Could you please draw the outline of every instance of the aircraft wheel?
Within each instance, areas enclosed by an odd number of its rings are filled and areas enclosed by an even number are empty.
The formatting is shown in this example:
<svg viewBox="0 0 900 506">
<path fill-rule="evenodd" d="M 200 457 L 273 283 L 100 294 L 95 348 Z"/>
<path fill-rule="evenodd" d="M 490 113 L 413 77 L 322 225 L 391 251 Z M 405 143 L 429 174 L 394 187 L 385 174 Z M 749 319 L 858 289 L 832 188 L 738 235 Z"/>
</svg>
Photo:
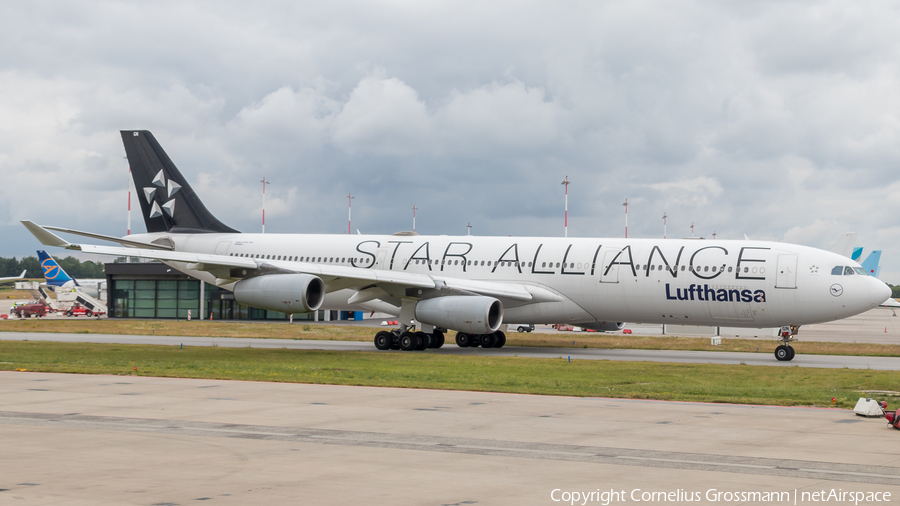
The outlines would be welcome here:
<svg viewBox="0 0 900 506">
<path fill-rule="evenodd" d="M 469 347 L 473 339 L 471 335 L 461 332 L 457 332 L 455 339 L 457 346 L 464 348 Z"/>
<path fill-rule="evenodd" d="M 779 345 L 776 349 L 774 353 L 775 357 L 778 361 L 786 361 L 790 360 L 791 355 L 790 354 L 790 348 L 784 345 Z"/>
<path fill-rule="evenodd" d="M 404 351 L 412 351 L 417 349 L 420 343 L 419 338 L 413 333 L 408 332 L 404 332 L 399 338 L 400 349 Z"/>
<path fill-rule="evenodd" d="M 479 343 L 482 348 L 493 348 L 497 341 L 495 336 L 492 332 L 491 334 L 483 334 L 479 336 Z"/>
<path fill-rule="evenodd" d="M 792 361 L 795 356 L 795 350 L 790 346 L 786 346 L 789 351 L 789 358 L 787 358 L 788 361 Z"/>
<path fill-rule="evenodd" d="M 385 331 L 381 331 L 375 334 L 374 343 L 378 350 L 388 350 L 391 348 L 393 337 L 390 332 Z"/>
<path fill-rule="evenodd" d="M 415 336 L 419 339 L 419 345 L 415 350 L 424 350 L 427 348 L 431 347 L 431 343 L 432 339 L 431 335 L 423 332 L 415 332 Z"/>
<path fill-rule="evenodd" d="M 499 330 L 495 332 L 496 342 L 495 340 L 494 348 L 502 348 L 506 343 L 506 336 L 504 332 Z"/>
<path fill-rule="evenodd" d="M 444 344 L 443 338 L 443 334 L 438 331 L 434 331 L 430 336 L 430 342 L 428 348 L 439 348 Z"/>
</svg>

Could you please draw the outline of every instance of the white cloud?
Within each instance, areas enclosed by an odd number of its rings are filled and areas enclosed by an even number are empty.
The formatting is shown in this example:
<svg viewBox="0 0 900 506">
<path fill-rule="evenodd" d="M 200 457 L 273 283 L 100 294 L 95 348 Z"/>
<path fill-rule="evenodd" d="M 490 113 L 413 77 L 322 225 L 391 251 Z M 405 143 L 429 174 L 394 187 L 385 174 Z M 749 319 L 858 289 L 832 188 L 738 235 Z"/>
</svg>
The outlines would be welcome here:
<svg viewBox="0 0 900 506">
<path fill-rule="evenodd" d="M 334 121 L 332 139 L 337 146 L 350 153 L 368 153 L 398 156 L 428 151 L 428 142 L 432 125 L 426 106 L 415 90 L 397 78 L 368 77 L 360 81 Z"/>
</svg>

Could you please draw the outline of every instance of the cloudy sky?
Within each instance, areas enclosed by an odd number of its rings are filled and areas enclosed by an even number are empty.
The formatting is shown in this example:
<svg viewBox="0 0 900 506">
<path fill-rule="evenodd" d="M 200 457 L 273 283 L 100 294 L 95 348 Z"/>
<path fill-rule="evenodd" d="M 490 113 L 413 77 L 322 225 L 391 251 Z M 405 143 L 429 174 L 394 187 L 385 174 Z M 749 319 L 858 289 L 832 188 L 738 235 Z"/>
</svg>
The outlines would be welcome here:
<svg viewBox="0 0 900 506">
<path fill-rule="evenodd" d="M 563 235 L 563 178 L 569 176 L 569 235 L 583 237 L 623 236 L 623 201 L 628 198 L 629 237 L 663 237 L 662 213 L 667 213 L 669 238 L 695 235 L 776 240 L 828 248 L 845 232 L 858 232 L 858 246 L 884 250 L 882 280 L 900 284 L 900 39 L 896 35 L 900 11 L 890 2 L 656 2 L 650 1 L 586 2 L 227 2 L 3 2 L 0 11 L 0 257 L 32 255 L 39 245 L 19 223 L 21 219 L 115 235 L 125 234 L 127 170 L 119 129 L 150 129 L 210 209 L 222 222 L 245 232 L 260 230 L 261 178 L 268 178 L 267 233 L 347 233 L 347 193 L 353 193 L 353 228 L 366 233 L 389 233 L 412 228 L 412 206 L 417 205 L 417 232 L 431 234 L 465 234 L 468 222 L 476 235 Z M 133 231 L 145 231 L 139 211 L 134 211 Z"/>
</svg>

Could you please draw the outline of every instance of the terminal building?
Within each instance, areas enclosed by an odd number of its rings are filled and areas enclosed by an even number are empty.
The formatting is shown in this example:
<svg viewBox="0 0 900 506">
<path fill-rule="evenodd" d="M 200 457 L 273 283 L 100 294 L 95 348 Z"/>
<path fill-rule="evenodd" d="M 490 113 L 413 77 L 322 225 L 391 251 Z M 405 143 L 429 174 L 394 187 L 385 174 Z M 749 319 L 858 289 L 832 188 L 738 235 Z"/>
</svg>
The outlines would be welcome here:
<svg viewBox="0 0 900 506">
<path fill-rule="evenodd" d="M 192 318 L 199 318 L 219 320 L 255 320 L 286 321 L 291 316 L 284 313 L 252 307 L 236 301 L 232 292 L 198 280 L 158 262 L 117 262 L 104 264 L 107 283 L 108 318 L 146 318 L 187 319 L 189 311 Z M 327 321 L 338 320 L 362 320 L 363 312 L 319 310 L 315 313 L 294 314 L 293 320 Z"/>
</svg>

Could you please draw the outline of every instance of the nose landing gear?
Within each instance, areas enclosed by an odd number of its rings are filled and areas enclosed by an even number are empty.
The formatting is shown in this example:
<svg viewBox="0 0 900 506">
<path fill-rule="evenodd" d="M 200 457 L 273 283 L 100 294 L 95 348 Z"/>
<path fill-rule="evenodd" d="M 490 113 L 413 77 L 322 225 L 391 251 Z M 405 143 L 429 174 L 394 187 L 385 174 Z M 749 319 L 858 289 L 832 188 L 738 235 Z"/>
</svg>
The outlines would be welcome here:
<svg viewBox="0 0 900 506">
<path fill-rule="evenodd" d="M 782 344 L 776 347 L 774 354 L 776 359 L 779 361 L 791 361 L 795 355 L 795 350 L 790 345 L 799 329 L 799 326 L 782 326 L 779 333 L 779 340 Z"/>
</svg>

